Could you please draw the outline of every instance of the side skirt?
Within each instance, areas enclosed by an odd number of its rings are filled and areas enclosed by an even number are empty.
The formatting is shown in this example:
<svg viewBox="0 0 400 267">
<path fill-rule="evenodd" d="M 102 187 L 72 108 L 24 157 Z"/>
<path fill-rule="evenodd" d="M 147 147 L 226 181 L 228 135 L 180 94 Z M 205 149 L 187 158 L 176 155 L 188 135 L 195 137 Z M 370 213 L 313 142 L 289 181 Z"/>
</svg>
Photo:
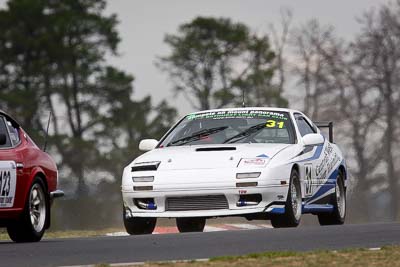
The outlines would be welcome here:
<svg viewBox="0 0 400 267">
<path fill-rule="evenodd" d="M 314 214 L 315 213 L 328 213 L 333 212 L 334 208 L 334 206 L 330 204 L 307 204 L 303 206 L 302 213 L 305 214 L 310 213 Z"/>
</svg>

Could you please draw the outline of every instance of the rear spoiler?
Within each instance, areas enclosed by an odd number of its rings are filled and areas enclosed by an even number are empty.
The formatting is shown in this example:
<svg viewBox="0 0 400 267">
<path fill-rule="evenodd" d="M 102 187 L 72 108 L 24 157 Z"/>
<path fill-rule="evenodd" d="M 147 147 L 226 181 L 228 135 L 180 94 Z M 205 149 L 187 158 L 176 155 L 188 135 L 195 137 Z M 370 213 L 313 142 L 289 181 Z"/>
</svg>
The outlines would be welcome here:
<svg viewBox="0 0 400 267">
<path fill-rule="evenodd" d="M 314 122 L 315 125 L 319 128 L 328 128 L 329 132 L 329 142 L 333 143 L 333 122 L 329 122 L 324 121 L 320 122 Z"/>
</svg>

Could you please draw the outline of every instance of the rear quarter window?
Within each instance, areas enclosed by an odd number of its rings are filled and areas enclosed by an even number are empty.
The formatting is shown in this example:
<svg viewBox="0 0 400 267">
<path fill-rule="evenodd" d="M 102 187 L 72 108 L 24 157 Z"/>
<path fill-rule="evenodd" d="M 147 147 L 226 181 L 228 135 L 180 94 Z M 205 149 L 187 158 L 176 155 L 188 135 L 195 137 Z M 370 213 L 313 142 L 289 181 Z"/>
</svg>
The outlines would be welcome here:
<svg viewBox="0 0 400 267">
<path fill-rule="evenodd" d="M 299 115 L 296 114 L 295 117 L 298 128 L 300 132 L 301 136 L 304 136 L 308 134 L 314 133 L 316 132 L 315 130 L 308 122 L 303 116 Z"/>
<path fill-rule="evenodd" d="M 20 143 L 19 129 L 18 128 L 13 126 L 11 122 L 6 120 L 6 124 L 8 129 L 9 134 L 12 145 L 15 146 Z"/>
</svg>

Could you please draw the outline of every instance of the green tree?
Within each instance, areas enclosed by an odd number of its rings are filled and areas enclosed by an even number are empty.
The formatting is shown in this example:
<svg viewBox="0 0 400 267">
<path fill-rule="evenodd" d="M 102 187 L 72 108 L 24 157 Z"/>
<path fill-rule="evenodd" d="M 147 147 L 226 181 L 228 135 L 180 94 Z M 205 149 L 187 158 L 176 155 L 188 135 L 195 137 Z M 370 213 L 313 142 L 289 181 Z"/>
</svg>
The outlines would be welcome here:
<svg viewBox="0 0 400 267">
<path fill-rule="evenodd" d="M 176 93 L 182 93 L 194 108 L 202 110 L 213 108 L 220 108 L 236 102 L 241 98 L 243 88 L 249 95 L 248 100 L 256 96 L 261 96 L 256 104 L 270 104 L 279 105 L 285 102 L 280 100 L 275 101 L 270 98 L 276 98 L 276 93 L 271 84 L 271 78 L 273 74 L 273 65 L 274 55 L 270 48 L 267 37 L 258 37 L 251 33 L 248 27 L 241 23 L 233 23 L 230 19 L 220 18 L 197 17 L 190 22 L 180 26 L 177 34 L 167 34 L 164 42 L 171 47 L 171 55 L 160 58 L 158 63 L 161 69 L 169 74 L 175 85 Z M 278 98 L 281 99 L 280 92 Z"/>
<path fill-rule="evenodd" d="M 275 59 L 275 55 L 271 50 L 267 37 L 263 37 L 251 36 L 248 41 L 248 45 L 247 49 L 249 54 L 247 63 L 248 67 L 246 74 L 239 78 L 235 83 L 236 87 L 244 91 L 245 103 L 248 106 L 270 106 L 287 107 L 289 102 L 281 95 L 281 88 L 277 85 L 273 83 L 272 79 L 274 75 L 275 67 L 271 67 L 271 62 Z M 235 103 L 241 104 L 243 100 L 237 97 Z"/>
<path fill-rule="evenodd" d="M 46 23 L 43 13 L 43 3 L 39 1 L 13 1 L 8 3 L 8 9 L 0 11 L 0 107 L 8 111 L 17 117 L 34 139 L 37 139 L 40 134 L 37 130 L 41 127 L 40 118 L 40 110 L 45 100 L 40 97 L 43 89 L 43 82 L 38 77 L 43 69 L 47 68 L 48 64 L 47 59 L 43 58 L 43 38 L 40 37 Z"/>
<path fill-rule="evenodd" d="M 103 166 L 111 173 L 121 176 L 124 167 L 142 152 L 138 151 L 139 140 L 146 138 L 154 138 L 159 139 L 170 127 L 177 115 L 176 110 L 163 101 L 157 105 L 153 106 L 150 95 L 138 101 L 132 100 L 132 95 L 133 89 L 131 85 L 132 77 L 128 77 L 122 72 L 111 67 L 107 67 L 103 76 L 98 80 L 100 90 L 104 93 L 106 98 L 113 98 L 115 102 L 113 106 L 108 110 L 108 116 L 104 121 L 104 126 L 102 130 L 96 133 L 99 140 L 103 140 L 104 144 L 103 148 L 105 152 L 104 162 Z"/>
</svg>

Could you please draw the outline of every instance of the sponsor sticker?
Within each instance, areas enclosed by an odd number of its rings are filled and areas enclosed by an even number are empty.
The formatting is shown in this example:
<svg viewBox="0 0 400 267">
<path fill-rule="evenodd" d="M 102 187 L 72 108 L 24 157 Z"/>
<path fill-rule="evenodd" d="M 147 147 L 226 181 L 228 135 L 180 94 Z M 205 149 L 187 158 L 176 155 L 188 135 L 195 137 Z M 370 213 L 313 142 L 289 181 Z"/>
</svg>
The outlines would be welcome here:
<svg viewBox="0 0 400 267">
<path fill-rule="evenodd" d="M 248 165 L 265 165 L 265 159 L 256 158 L 252 158 L 250 159 L 243 159 L 243 164 Z"/>
<path fill-rule="evenodd" d="M 264 158 L 242 158 L 239 164 L 239 167 L 265 167 L 268 161 L 268 159 Z"/>
<path fill-rule="evenodd" d="M 239 118 L 244 118 L 248 119 L 255 118 L 260 118 L 271 119 L 266 122 L 266 127 L 275 128 L 283 128 L 285 123 L 280 120 L 286 121 L 289 118 L 283 113 L 278 112 L 263 110 L 230 110 L 228 111 L 218 111 L 208 112 L 193 114 L 189 114 L 186 118 L 187 120 L 210 119 L 216 119 Z"/>
<path fill-rule="evenodd" d="M 14 200 L 15 196 L 16 182 L 16 173 L 15 162 L 9 161 L 0 161 L 0 208 L 9 208 L 13 207 Z"/>
<path fill-rule="evenodd" d="M 315 172 L 318 184 L 323 184 L 328 179 L 328 175 L 332 172 L 340 161 L 341 159 L 337 153 L 334 150 L 331 144 L 328 143 L 323 152 L 323 157 L 321 161 L 316 165 Z"/>
</svg>

